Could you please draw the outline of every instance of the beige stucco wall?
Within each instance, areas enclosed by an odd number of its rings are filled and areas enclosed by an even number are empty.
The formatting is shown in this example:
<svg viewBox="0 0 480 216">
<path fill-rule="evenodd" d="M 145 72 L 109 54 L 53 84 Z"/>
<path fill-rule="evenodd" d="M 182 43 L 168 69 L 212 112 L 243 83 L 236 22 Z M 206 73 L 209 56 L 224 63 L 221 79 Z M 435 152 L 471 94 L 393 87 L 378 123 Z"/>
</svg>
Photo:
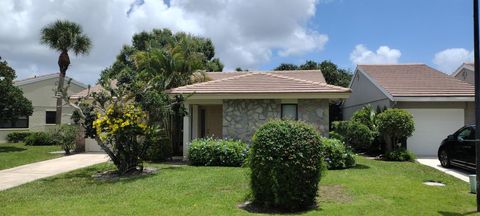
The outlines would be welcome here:
<svg viewBox="0 0 480 216">
<path fill-rule="evenodd" d="M 34 110 L 33 114 L 29 118 L 29 129 L 0 129 L 0 142 L 6 142 L 6 138 L 7 134 L 17 131 L 45 131 L 55 126 L 53 125 L 45 124 L 46 111 L 56 111 L 56 98 L 54 98 L 54 91 L 58 78 L 54 78 L 36 82 L 27 84 L 19 86 L 23 91 L 24 95 L 27 99 L 31 100 Z M 67 105 L 63 107 L 62 116 L 62 123 L 69 123 L 71 122 L 70 118 L 73 111 L 73 109 Z M 84 87 L 71 83 L 71 86 L 69 90 L 69 95 L 76 93 L 85 89 Z"/>
<path fill-rule="evenodd" d="M 456 74 L 455 78 L 465 81 L 473 85 L 474 85 L 474 73 L 473 71 L 466 68 L 464 68 L 457 74 Z"/>
<path fill-rule="evenodd" d="M 375 110 L 377 106 L 381 108 L 387 107 L 387 108 L 391 107 L 391 102 L 389 98 L 379 89 L 361 72 L 357 71 L 357 72 L 353 78 L 352 84 L 351 86 L 352 92 L 349 98 L 344 101 L 343 108 L 343 117 L 345 121 L 351 118 L 354 112 L 369 104 L 373 106 Z"/>
</svg>

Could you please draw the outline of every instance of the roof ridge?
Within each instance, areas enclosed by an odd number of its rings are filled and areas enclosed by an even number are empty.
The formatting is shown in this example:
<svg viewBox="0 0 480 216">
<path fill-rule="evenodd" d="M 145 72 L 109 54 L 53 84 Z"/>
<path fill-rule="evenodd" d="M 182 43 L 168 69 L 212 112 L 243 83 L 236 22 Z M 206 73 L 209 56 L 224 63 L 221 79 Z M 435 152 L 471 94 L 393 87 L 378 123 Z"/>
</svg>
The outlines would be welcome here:
<svg viewBox="0 0 480 216">
<path fill-rule="evenodd" d="M 227 77 L 222 79 L 213 80 L 205 82 L 196 83 L 188 85 L 180 86 L 176 88 L 171 89 L 182 89 L 187 87 L 200 86 L 212 83 L 214 83 L 222 81 L 237 79 L 241 77 L 250 76 L 254 74 L 255 73 L 250 73 L 246 74 L 242 74 L 235 76 L 231 77 Z"/>
<path fill-rule="evenodd" d="M 23 78 L 23 79 L 14 80 L 14 82 L 20 82 L 29 80 L 39 78 L 50 76 L 54 75 L 58 75 L 59 73 L 57 72 L 55 73 L 46 74 L 40 75 L 35 75 L 32 77 Z"/>
<path fill-rule="evenodd" d="M 341 89 L 342 90 L 347 90 L 348 88 L 341 87 L 339 86 L 331 85 L 325 82 L 326 83 L 323 83 L 312 81 L 300 79 L 286 76 L 284 76 L 276 74 L 271 74 L 265 73 L 266 75 L 271 76 L 287 79 L 297 81 L 306 83 L 319 85 L 321 86 L 325 86 L 333 88 Z"/>
<path fill-rule="evenodd" d="M 427 65 L 424 63 L 378 63 L 376 64 L 357 64 L 357 66 L 398 66 L 415 65 Z"/>
</svg>

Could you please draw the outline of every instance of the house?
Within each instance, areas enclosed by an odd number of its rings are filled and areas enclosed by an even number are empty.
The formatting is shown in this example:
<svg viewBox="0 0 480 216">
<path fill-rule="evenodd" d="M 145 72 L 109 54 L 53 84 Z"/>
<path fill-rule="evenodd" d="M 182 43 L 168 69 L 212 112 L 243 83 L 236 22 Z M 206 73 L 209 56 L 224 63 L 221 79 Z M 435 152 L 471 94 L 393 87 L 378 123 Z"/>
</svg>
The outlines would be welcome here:
<svg viewBox="0 0 480 216">
<path fill-rule="evenodd" d="M 376 108 L 403 108 L 413 114 L 415 125 L 415 132 L 407 141 L 407 148 L 418 155 L 436 155 L 441 141 L 464 125 L 474 123 L 474 87 L 470 84 L 445 74 L 424 64 L 391 64 L 389 65 L 358 65 L 356 69 L 350 85 L 352 92 L 351 96 L 344 102 L 343 109 L 344 119 L 350 119 L 355 111 L 369 104 Z"/>
<path fill-rule="evenodd" d="M 454 77 L 458 79 L 462 80 L 471 84 L 474 85 L 475 80 L 474 75 L 474 63 L 464 63 L 451 75 Z"/>
<path fill-rule="evenodd" d="M 56 121 L 56 99 L 54 96 L 54 91 L 57 87 L 59 73 L 55 73 L 53 74 L 43 75 L 14 81 L 14 85 L 22 89 L 24 96 L 32 102 L 33 109 L 33 113 L 31 116 L 27 116 L 20 118 L 16 121 L 0 122 L 0 142 L 7 142 L 6 138 L 7 134 L 17 131 L 45 131 L 54 126 Z M 75 80 L 72 80 L 71 85 L 68 92 L 72 94 L 82 91 L 88 87 L 84 84 Z M 71 115 L 73 111 L 68 105 L 64 105 L 62 112 L 62 123 L 69 123 Z M 66 77 L 66 83 L 70 78 Z"/>
<path fill-rule="evenodd" d="M 174 88 L 167 92 L 172 95 L 182 94 L 189 95 L 184 103 L 188 113 L 183 120 L 183 140 L 179 146 L 183 151 L 183 157 L 187 156 L 188 146 L 193 139 L 206 137 L 227 138 L 238 139 L 249 142 L 257 128 L 268 120 L 277 118 L 301 120 L 313 124 L 323 136 L 328 136 L 329 122 L 329 101 L 346 99 L 351 93 L 350 89 L 327 84 L 321 72 L 317 70 L 309 71 L 286 71 L 264 72 L 207 72 L 210 81 Z M 86 142 L 86 149 L 100 149 L 92 146 L 92 142 Z"/>
</svg>

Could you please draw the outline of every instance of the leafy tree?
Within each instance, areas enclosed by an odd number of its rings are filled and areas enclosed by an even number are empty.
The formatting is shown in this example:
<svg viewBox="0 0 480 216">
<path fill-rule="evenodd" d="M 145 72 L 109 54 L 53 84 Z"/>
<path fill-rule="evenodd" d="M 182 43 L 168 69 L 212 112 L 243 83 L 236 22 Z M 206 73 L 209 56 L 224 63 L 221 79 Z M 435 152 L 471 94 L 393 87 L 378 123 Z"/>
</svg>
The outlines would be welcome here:
<svg viewBox="0 0 480 216">
<path fill-rule="evenodd" d="M 326 60 L 319 63 L 311 60 L 307 60 L 304 64 L 298 66 L 294 64 L 283 63 L 278 66 L 273 70 L 321 70 L 327 83 L 333 85 L 345 87 L 349 85 L 352 75 L 349 71 L 344 69 L 338 68 L 338 66 L 330 61 Z"/>
<path fill-rule="evenodd" d="M 20 117 L 25 116 L 29 116 L 33 113 L 33 109 L 31 101 L 24 97 L 23 93 L 21 89 L 13 85 L 13 81 L 16 77 L 15 70 L 8 66 L 7 62 L 0 58 L 0 121 L 13 121 Z"/>
<path fill-rule="evenodd" d="M 300 68 L 297 65 L 288 63 L 283 63 L 281 64 L 277 67 L 272 70 L 277 71 L 293 70 L 297 70 Z"/>
<path fill-rule="evenodd" d="M 134 35 L 132 39 L 132 45 L 125 45 L 118 56 L 112 66 L 101 72 L 101 80 L 117 79 L 122 76 L 121 73 L 135 73 L 134 62 L 135 60 L 134 56 L 140 52 L 150 53 L 155 50 L 158 53 L 172 53 L 173 49 L 177 49 L 189 55 L 196 55 L 194 56 L 189 56 L 190 60 L 195 57 L 195 61 L 191 63 L 192 68 L 188 70 L 222 71 L 224 66 L 218 58 L 214 58 L 215 54 L 214 46 L 210 39 L 195 36 L 182 32 L 174 33 L 168 29 L 155 29 L 150 32 L 142 32 Z"/>
<path fill-rule="evenodd" d="M 53 141 L 57 144 L 61 145 L 61 146 L 64 150 L 66 155 L 70 155 L 71 151 L 75 148 L 77 136 L 79 132 L 79 127 L 75 125 L 68 125 L 64 124 L 58 126 L 50 131 L 50 136 Z"/>
<path fill-rule="evenodd" d="M 410 137 L 413 133 L 415 129 L 414 122 L 412 114 L 407 111 L 400 109 L 388 109 L 378 115 L 377 118 L 378 130 L 385 140 L 386 144 L 385 149 L 386 153 L 389 153 L 393 150 L 397 150 L 400 146 L 399 144 L 401 140 Z"/>
<path fill-rule="evenodd" d="M 57 89 L 57 93 L 62 91 L 67 70 L 70 64 L 69 51 L 73 51 L 75 55 L 86 54 L 91 50 L 91 40 L 83 32 L 81 26 L 73 22 L 58 20 L 48 25 L 41 30 L 41 43 L 47 45 L 51 48 L 57 50 L 60 54 L 58 59 L 58 63 L 60 71 Z M 62 98 L 57 96 L 56 113 L 56 124 L 61 125 L 62 107 Z"/>
</svg>

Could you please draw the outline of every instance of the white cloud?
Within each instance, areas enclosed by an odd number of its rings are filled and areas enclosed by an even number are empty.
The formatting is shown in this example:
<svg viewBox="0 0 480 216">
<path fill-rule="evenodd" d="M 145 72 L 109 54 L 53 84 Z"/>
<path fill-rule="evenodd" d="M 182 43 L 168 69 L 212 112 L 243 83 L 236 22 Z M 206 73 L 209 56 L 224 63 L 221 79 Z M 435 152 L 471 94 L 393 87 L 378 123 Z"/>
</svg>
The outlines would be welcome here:
<svg viewBox="0 0 480 216">
<path fill-rule="evenodd" d="M 245 1 L 237 0 L 207 0 L 203 1 L 191 0 L 171 0 L 169 4 L 159 0 L 116 0 L 106 1 L 86 0 L 80 1 L 74 0 L 39 1 L 29 0 L 1 0 L 0 6 L 0 55 L 12 65 L 20 78 L 34 74 L 52 73 L 58 70 L 56 62 L 58 54 L 39 43 L 41 27 L 58 19 L 67 19 L 78 23 L 83 26 L 84 32 L 92 38 L 93 48 L 88 56 L 72 57 L 72 64 L 67 74 L 86 83 L 94 83 L 102 69 L 112 64 L 123 44 L 129 43 L 134 33 L 155 28 L 169 28 L 175 31 L 184 31 L 211 38 L 216 46 L 217 55 L 225 64 L 227 69 L 232 69 L 238 66 L 253 69 L 268 62 L 273 55 L 287 56 L 304 54 L 310 52 L 322 50 L 328 40 L 328 36 L 307 27 L 307 22 L 315 15 L 317 0 L 300 0 L 296 1 L 286 0 Z"/>
<path fill-rule="evenodd" d="M 469 51 L 463 48 L 449 48 L 451 49 L 446 49 L 435 54 L 433 61 L 433 63 L 438 67 L 436 68 L 446 73 L 451 73 L 463 63 L 466 62 L 472 62 L 473 60 L 473 51 Z"/>
<path fill-rule="evenodd" d="M 398 61 L 401 56 L 401 52 L 396 49 L 392 49 L 387 46 L 381 46 L 374 52 L 370 50 L 362 44 L 359 44 L 355 46 L 355 48 L 350 54 L 350 60 L 355 64 L 391 64 L 398 63 Z"/>
</svg>

